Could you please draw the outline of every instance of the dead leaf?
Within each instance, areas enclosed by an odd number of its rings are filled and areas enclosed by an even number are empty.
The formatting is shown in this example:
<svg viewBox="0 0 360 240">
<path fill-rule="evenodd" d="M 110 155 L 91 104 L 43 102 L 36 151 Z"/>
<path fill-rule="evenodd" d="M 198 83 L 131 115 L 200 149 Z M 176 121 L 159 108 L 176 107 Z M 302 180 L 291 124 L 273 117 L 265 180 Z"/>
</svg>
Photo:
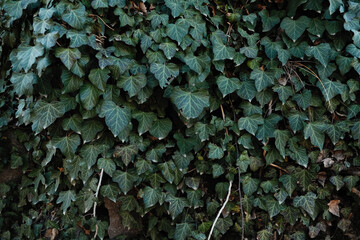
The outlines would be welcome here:
<svg viewBox="0 0 360 240">
<path fill-rule="evenodd" d="M 340 203 L 340 200 L 331 200 L 328 204 L 329 208 L 329 212 L 336 216 L 340 217 L 339 208 L 338 204 Z"/>
<path fill-rule="evenodd" d="M 322 160 L 325 168 L 329 168 L 330 167 L 334 164 L 334 160 L 331 159 L 333 158 L 326 158 Z"/>
<path fill-rule="evenodd" d="M 323 187 L 325 184 L 325 182 L 327 178 L 327 176 L 326 172 L 322 171 L 323 172 L 319 172 L 317 176 L 319 182 Z"/>
<path fill-rule="evenodd" d="M 142 2 L 139 3 L 139 8 L 142 13 L 146 16 L 147 14 L 147 9 L 144 3 Z"/>
<path fill-rule="evenodd" d="M 47 229 L 47 230 L 44 237 L 46 238 L 50 238 L 50 240 L 54 240 L 59 233 L 59 231 L 55 228 L 51 228 L 53 229 Z"/>
</svg>

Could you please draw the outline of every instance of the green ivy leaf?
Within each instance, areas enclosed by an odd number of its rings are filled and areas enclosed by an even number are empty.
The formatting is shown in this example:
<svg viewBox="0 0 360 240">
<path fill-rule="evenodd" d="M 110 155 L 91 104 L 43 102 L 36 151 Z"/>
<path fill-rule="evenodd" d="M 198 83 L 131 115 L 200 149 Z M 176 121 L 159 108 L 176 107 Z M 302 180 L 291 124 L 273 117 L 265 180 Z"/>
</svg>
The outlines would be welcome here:
<svg viewBox="0 0 360 240">
<path fill-rule="evenodd" d="M 243 190 L 246 196 L 247 194 L 248 198 L 249 196 L 256 192 L 260 183 L 260 180 L 255 178 L 252 178 L 248 176 L 244 178 L 242 183 L 243 185 Z"/>
<path fill-rule="evenodd" d="M 305 16 L 302 16 L 295 20 L 294 20 L 287 17 L 282 20 L 280 27 L 285 30 L 285 32 L 294 42 L 303 34 L 310 23 L 310 19 L 309 18 Z"/>
<path fill-rule="evenodd" d="M 295 197 L 293 201 L 293 205 L 296 207 L 300 207 L 302 208 L 311 215 L 313 215 L 315 211 L 315 201 L 317 197 L 313 192 L 309 192 L 305 194 L 307 195 L 299 196 Z"/>
<path fill-rule="evenodd" d="M 197 117 L 202 113 L 203 109 L 210 106 L 209 99 L 209 95 L 207 91 L 202 90 L 194 92 L 188 92 L 183 90 L 178 87 L 175 87 L 172 91 L 171 95 L 171 99 L 178 109 L 181 110 L 182 115 L 188 119 Z"/>
<path fill-rule="evenodd" d="M 306 49 L 305 53 L 306 55 L 314 58 L 317 60 L 325 67 L 328 65 L 330 58 L 331 48 L 329 44 L 327 43 L 321 43 L 321 44 L 314 46 L 310 46 Z"/>
<path fill-rule="evenodd" d="M 175 78 L 176 77 L 179 75 L 179 70 L 178 66 L 173 63 L 152 63 L 150 66 L 150 71 L 154 74 L 156 78 L 159 82 L 161 88 L 163 88 L 167 86 L 172 80 L 172 79 L 169 80 L 169 78 Z"/>
<path fill-rule="evenodd" d="M 214 56 L 213 60 L 215 61 L 222 60 L 230 59 L 231 61 L 235 56 L 235 49 L 226 45 L 219 41 L 214 41 L 213 44 L 213 52 Z"/>
<path fill-rule="evenodd" d="M 289 195 L 290 196 L 291 196 L 293 192 L 296 188 L 297 186 L 297 182 L 296 178 L 289 174 L 283 174 L 279 179 L 280 182 L 282 183 Z"/>
<path fill-rule="evenodd" d="M 293 95 L 293 91 L 291 87 L 289 86 L 278 86 L 273 88 L 274 92 L 277 92 L 279 96 L 279 98 L 283 105 L 285 104 L 289 97 Z"/>
<path fill-rule="evenodd" d="M 184 1 L 170 0 L 165 0 L 165 4 L 171 11 L 171 15 L 175 18 L 179 17 L 183 12 L 184 11 L 183 2 Z"/>
<path fill-rule="evenodd" d="M 122 88 L 126 91 L 127 91 L 130 97 L 132 97 L 136 95 L 140 90 L 146 86 L 147 80 L 146 76 L 143 74 L 136 74 L 138 75 L 126 76 L 120 76 L 120 80 L 117 85 L 118 87 Z"/>
<path fill-rule="evenodd" d="M 143 199 L 145 207 L 145 208 L 149 208 L 153 206 L 161 200 L 162 195 L 160 190 L 156 188 L 152 188 L 147 186 L 143 189 Z"/>
<path fill-rule="evenodd" d="M 212 143 L 209 143 L 208 145 L 209 151 L 209 155 L 207 156 L 211 159 L 219 159 L 223 158 L 224 154 L 224 152 L 221 147 L 218 146 Z"/>
<path fill-rule="evenodd" d="M 291 136 L 290 132 L 286 130 L 281 130 L 277 129 L 274 131 L 275 141 L 275 145 L 276 147 L 279 151 L 282 157 L 285 158 L 285 147 L 287 142 Z"/>
<path fill-rule="evenodd" d="M 167 58 L 168 59 L 170 60 L 173 56 L 174 57 L 177 51 L 177 47 L 176 44 L 175 44 L 171 42 L 164 42 L 159 45 L 159 49 L 161 49 Z"/>
<path fill-rule="evenodd" d="M 165 119 L 159 119 L 155 120 L 153 124 L 151 129 L 150 129 L 149 133 L 156 138 L 160 139 L 159 140 L 163 139 L 169 134 L 172 129 L 172 121 L 167 118 Z"/>
<path fill-rule="evenodd" d="M 72 157 L 75 152 L 80 144 L 80 139 L 79 135 L 75 134 L 70 135 L 72 136 L 58 137 L 54 137 L 52 141 L 54 146 L 57 148 L 59 148 L 63 154 L 67 157 Z"/>
<path fill-rule="evenodd" d="M 107 184 L 109 185 L 105 185 L 101 186 L 100 190 L 100 194 L 105 197 L 109 198 L 111 201 L 115 202 L 117 201 L 117 197 L 119 192 L 119 190 L 117 186 L 112 184 Z"/>
<path fill-rule="evenodd" d="M 195 127 L 195 132 L 199 137 L 202 143 L 203 142 L 210 139 L 208 138 L 215 135 L 215 126 L 211 124 L 204 124 L 200 122 L 197 122 L 194 127 Z"/>
<path fill-rule="evenodd" d="M 178 42 L 178 46 L 183 41 L 184 37 L 188 34 L 189 24 L 188 24 L 180 19 L 179 19 L 174 23 L 176 24 L 168 24 L 166 29 L 166 33 L 168 37 L 173 40 Z"/>
<path fill-rule="evenodd" d="M 24 73 L 13 73 L 10 80 L 13 85 L 14 89 L 14 90 L 19 97 L 20 97 L 23 95 L 29 96 L 32 95 L 33 91 L 33 83 L 34 85 L 37 81 L 37 76 L 33 73 L 31 72 L 23 74 Z"/>
<path fill-rule="evenodd" d="M 73 5 L 69 5 L 68 10 L 65 14 L 62 15 L 62 19 L 66 22 L 72 27 L 78 29 L 82 29 L 84 26 L 86 19 L 87 13 L 85 9 L 85 6 L 81 4 L 80 4 L 76 7 L 71 6 Z"/>
<path fill-rule="evenodd" d="M 187 239 L 188 235 L 189 237 L 191 233 L 191 229 L 190 224 L 186 223 L 179 223 L 181 224 L 176 224 L 176 227 L 174 237 L 175 240 L 183 240 Z"/>
<path fill-rule="evenodd" d="M 257 132 L 258 128 L 258 126 L 264 123 L 264 119 L 258 114 L 254 114 L 254 115 L 246 117 L 243 117 L 239 119 L 238 124 L 239 129 L 241 130 L 245 129 L 245 130 L 253 135 Z"/>
<path fill-rule="evenodd" d="M 81 53 L 76 47 L 75 49 L 71 48 L 64 48 L 60 47 L 55 49 L 55 56 L 58 57 L 67 68 L 69 70 L 71 70 L 76 61 L 77 60 L 81 58 Z"/>
<path fill-rule="evenodd" d="M 311 143 L 316 146 L 320 148 L 320 150 L 322 150 L 324 143 L 325 136 L 324 133 L 326 127 L 323 123 L 311 122 L 307 124 L 304 129 L 304 138 L 307 139 L 310 137 Z"/>
<path fill-rule="evenodd" d="M 115 172 L 116 166 L 113 160 L 109 158 L 101 158 L 99 159 L 98 160 L 97 165 L 99 169 L 104 169 L 105 173 L 106 173 L 111 177 L 112 177 L 114 170 Z"/>
<path fill-rule="evenodd" d="M 151 129 L 154 122 L 155 120 L 156 122 L 157 118 L 156 114 L 152 112 L 147 112 L 137 111 L 132 114 L 132 117 L 138 121 L 139 123 L 138 127 L 138 131 L 139 135 L 141 135 Z"/>
<path fill-rule="evenodd" d="M 216 82 L 220 90 L 224 97 L 229 94 L 232 93 L 237 90 L 240 89 L 241 84 L 239 79 L 235 78 L 228 78 L 222 75 L 217 78 Z"/>
<path fill-rule="evenodd" d="M 110 76 L 109 75 L 110 71 L 107 69 L 103 69 L 97 68 L 99 69 L 92 69 L 88 77 L 89 79 L 93 84 L 95 86 L 100 90 L 104 92 L 106 88 L 106 83 Z"/>
<path fill-rule="evenodd" d="M 39 44 L 38 44 L 34 46 L 32 46 L 20 45 L 16 50 L 16 57 L 18 62 L 16 64 L 21 68 L 19 69 L 24 69 L 25 72 L 28 72 L 36 61 L 36 59 L 44 54 L 44 47 Z"/>
<path fill-rule="evenodd" d="M 110 101 L 104 101 L 101 107 L 100 117 L 105 117 L 105 120 L 106 124 L 109 128 L 115 137 L 119 135 L 128 125 L 131 119 L 131 112 L 129 108 L 125 106 L 121 107 L 117 106 L 114 102 Z"/>
<path fill-rule="evenodd" d="M 116 170 L 113 174 L 112 180 L 115 182 L 117 182 L 122 192 L 126 195 L 134 186 L 134 182 L 136 181 L 137 177 L 134 175 L 128 172 L 124 172 L 119 170 Z"/>
<path fill-rule="evenodd" d="M 169 194 L 165 200 L 167 202 L 169 202 L 169 211 L 173 220 L 180 214 L 182 213 L 185 207 L 189 206 L 187 199 L 183 198 L 173 197 L 175 196 L 170 195 Z"/>
<path fill-rule="evenodd" d="M 138 148 L 136 145 L 132 144 L 131 144 L 129 145 L 128 145 L 120 147 L 121 146 L 116 146 L 114 153 L 114 157 L 121 157 L 125 165 L 128 166 L 129 163 L 132 162 L 135 156 L 138 152 Z"/>
<path fill-rule="evenodd" d="M 272 218 L 280 213 L 280 204 L 275 199 L 271 199 L 266 202 L 266 207 L 269 214 L 270 218 Z"/>
<path fill-rule="evenodd" d="M 69 191 L 63 191 L 59 193 L 59 197 L 58 197 L 56 202 L 57 204 L 62 203 L 61 208 L 62 210 L 64 215 L 69 207 L 70 207 L 72 201 L 73 203 L 76 199 L 76 196 L 75 191 L 71 190 L 67 190 Z"/>
<path fill-rule="evenodd" d="M 337 81 L 331 81 L 327 79 L 323 79 L 322 82 L 317 82 L 317 87 L 321 90 L 326 101 L 329 101 L 336 96 L 336 95 L 341 94 L 345 91 L 346 87 L 345 85 Z"/>
<path fill-rule="evenodd" d="M 42 100 L 38 100 L 34 106 L 34 110 L 31 119 L 32 123 L 33 122 L 32 126 L 32 130 L 38 133 L 49 126 L 53 123 L 54 123 L 56 119 L 64 115 L 65 111 L 65 106 L 60 102 L 53 102 L 49 103 Z"/>
<path fill-rule="evenodd" d="M 335 186 L 337 191 L 339 191 L 345 184 L 343 180 L 343 177 L 338 175 L 330 177 L 330 182 Z"/>
<path fill-rule="evenodd" d="M 92 0 L 91 5 L 94 9 L 103 8 L 108 8 L 108 1 L 106 0 Z"/>
<path fill-rule="evenodd" d="M 254 80 L 255 80 L 255 85 L 258 92 L 259 92 L 269 86 L 273 85 L 274 83 L 274 75 L 270 72 L 263 71 L 260 69 L 254 69 L 251 73 L 250 78 Z"/>
</svg>

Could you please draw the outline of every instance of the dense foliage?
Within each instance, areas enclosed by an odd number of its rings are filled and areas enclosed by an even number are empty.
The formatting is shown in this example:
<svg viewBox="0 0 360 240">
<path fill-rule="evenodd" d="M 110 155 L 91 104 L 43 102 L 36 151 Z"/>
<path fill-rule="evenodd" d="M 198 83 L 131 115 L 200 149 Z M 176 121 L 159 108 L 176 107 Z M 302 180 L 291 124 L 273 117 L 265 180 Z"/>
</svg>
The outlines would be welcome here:
<svg viewBox="0 0 360 240">
<path fill-rule="evenodd" d="M 107 231 L 114 216 L 120 215 L 123 232 L 118 238 L 145 239 L 206 239 L 216 215 L 224 203 L 231 183 L 230 199 L 217 222 L 213 235 L 214 239 L 240 239 L 242 230 L 248 239 L 299 239 L 314 238 L 355 239 L 359 234 L 360 204 L 359 171 L 360 163 L 360 78 L 360 2 L 356 0 L 252 0 L 222 1 L 192 0 L 136 1 L 114 0 L 4 0 L 0 4 L 0 65 L 0 128 L 0 212 L 1 239 L 31 239 L 48 238 L 71 239 L 110 238 Z M 105 207 L 112 202 L 120 203 L 117 208 Z M 98 209 L 93 215 L 95 201 Z"/>
</svg>

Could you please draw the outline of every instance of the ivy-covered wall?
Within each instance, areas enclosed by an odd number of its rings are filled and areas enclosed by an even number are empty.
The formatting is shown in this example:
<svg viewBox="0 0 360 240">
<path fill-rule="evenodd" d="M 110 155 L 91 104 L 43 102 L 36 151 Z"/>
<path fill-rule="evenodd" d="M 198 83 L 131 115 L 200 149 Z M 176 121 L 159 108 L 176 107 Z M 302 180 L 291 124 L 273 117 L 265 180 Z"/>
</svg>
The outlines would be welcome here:
<svg viewBox="0 0 360 240">
<path fill-rule="evenodd" d="M 183 0 L 145 1 L 111 0 L 1 0 L 0 5 L 0 235 L 0 239 L 173 239 L 177 240 L 232 239 L 358 239 L 360 224 L 360 114 L 360 2 L 356 0 L 239 0 L 231 1 Z"/>
</svg>

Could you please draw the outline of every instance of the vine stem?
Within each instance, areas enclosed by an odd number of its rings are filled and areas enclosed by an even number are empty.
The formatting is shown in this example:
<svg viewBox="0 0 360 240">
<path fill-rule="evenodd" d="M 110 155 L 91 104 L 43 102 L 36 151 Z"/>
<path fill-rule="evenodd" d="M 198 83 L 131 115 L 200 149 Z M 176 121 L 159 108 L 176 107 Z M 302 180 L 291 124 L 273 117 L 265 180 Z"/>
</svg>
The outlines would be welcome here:
<svg viewBox="0 0 360 240">
<path fill-rule="evenodd" d="M 99 181 L 95 195 L 95 199 L 96 197 L 97 199 L 98 195 L 102 181 L 104 169 L 102 168 L 101 167 L 100 177 Z M 93 217 L 96 217 L 96 211 L 97 201 L 94 202 L 93 213 Z"/>
<path fill-rule="evenodd" d="M 217 221 L 220 216 L 226 205 L 229 200 L 230 194 L 231 194 L 232 182 L 234 181 L 230 181 L 229 184 L 228 193 L 225 201 L 223 205 L 219 211 L 212 225 L 211 230 L 208 236 L 207 240 L 210 240 L 211 238 L 211 236 Z"/>
</svg>

